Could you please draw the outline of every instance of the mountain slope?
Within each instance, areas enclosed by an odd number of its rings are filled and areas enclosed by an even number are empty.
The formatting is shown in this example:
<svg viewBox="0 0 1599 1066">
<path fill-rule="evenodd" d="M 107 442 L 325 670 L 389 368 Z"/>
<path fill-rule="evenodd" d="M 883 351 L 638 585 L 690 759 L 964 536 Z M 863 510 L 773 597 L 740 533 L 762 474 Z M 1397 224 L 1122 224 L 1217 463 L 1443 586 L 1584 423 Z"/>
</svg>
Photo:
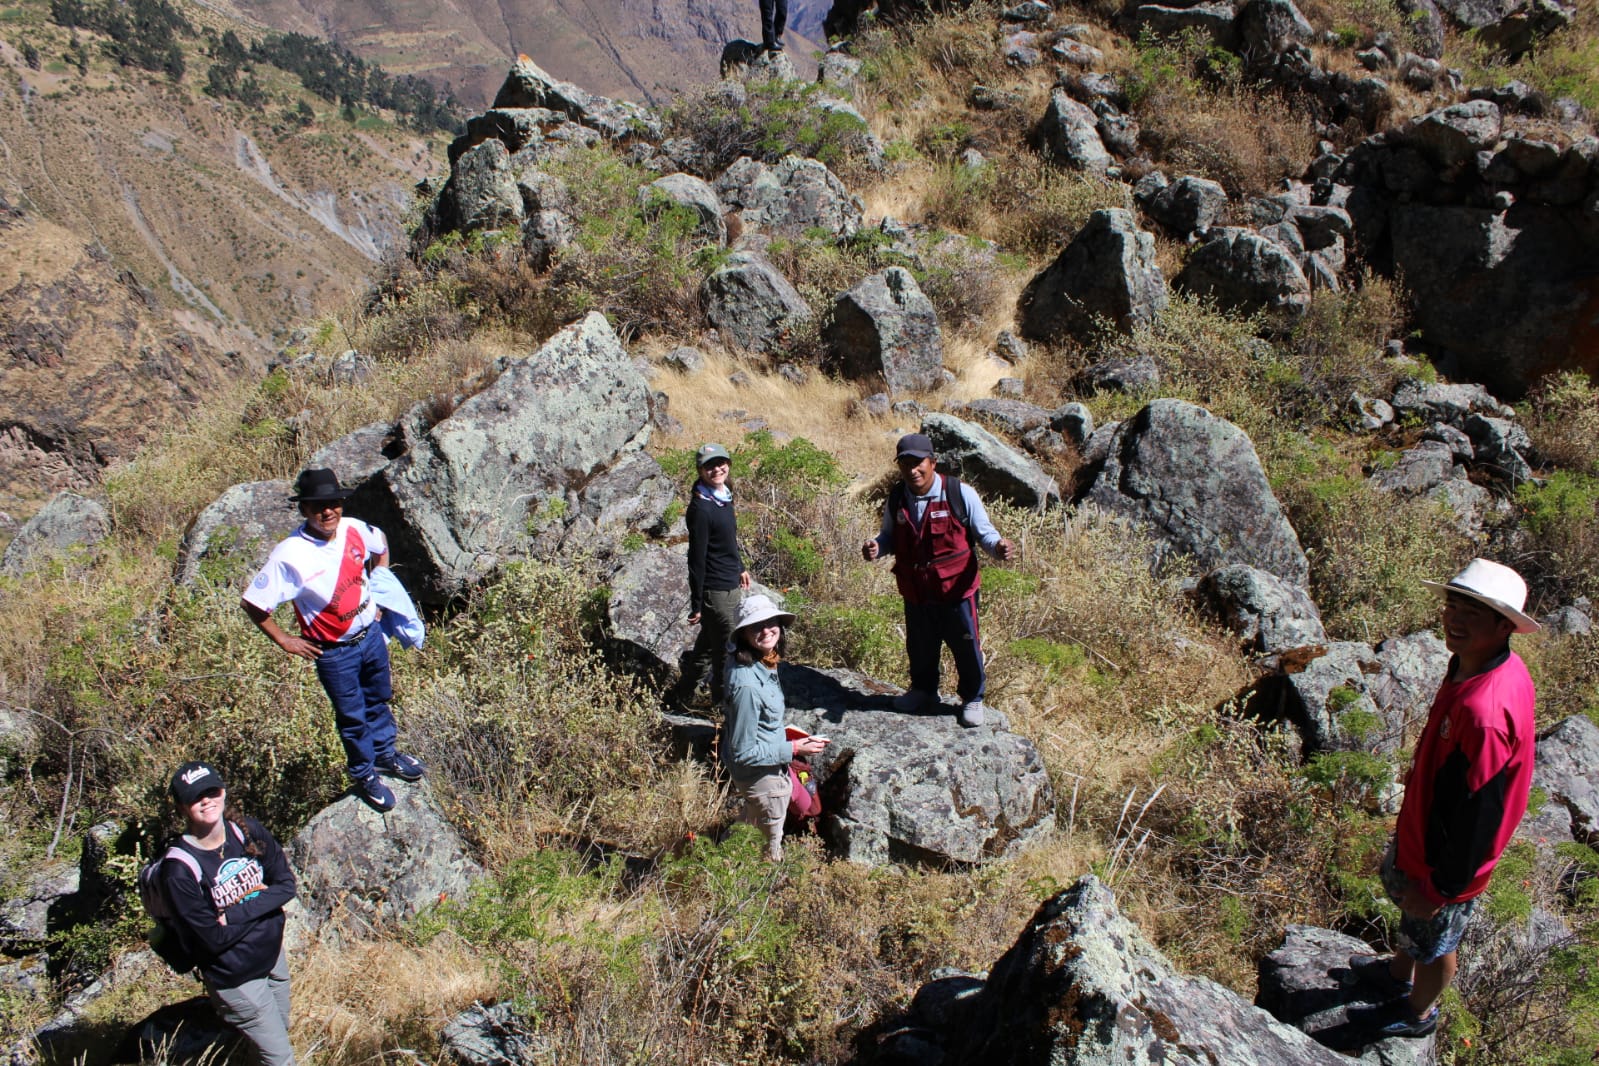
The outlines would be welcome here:
<svg viewBox="0 0 1599 1066">
<path fill-rule="evenodd" d="M 0 192 L 9 206 L 0 301 L 7 328 L 0 336 L 0 424 L 83 474 L 99 461 L 132 451 L 132 446 L 208 388 L 263 366 L 289 328 L 360 291 L 382 251 L 401 236 L 414 185 L 442 159 L 444 136 L 407 132 L 370 113 L 349 122 L 338 108 L 305 93 L 293 77 L 265 65 L 257 68 L 266 100 L 256 109 L 199 93 L 209 59 L 200 50 L 204 37 L 184 44 L 190 54 L 183 82 L 115 64 L 101 54 L 95 34 L 80 31 L 86 70 L 65 61 L 73 39 L 37 3 L 0 31 Z M 37 494 L 65 483 L 54 465 L 34 466 L 38 475 L 26 487 L 0 475 L 0 485 Z M 312 117 L 293 122 L 289 115 L 304 101 Z M 151 365 L 143 350 L 167 353 Z M 36 70 L 23 53 L 36 49 Z"/>
<path fill-rule="evenodd" d="M 324 0 L 228 0 L 239 15 L 278 29 L 323 35 L 394 72 L 420 75 L 455 86 L 467 106 L 487 106 L 517 53 L 527 54 L 552 74 L 595 92 L 641 101 L 659 100 L 688 85 L 716 80 L 721 49 L 729 40 L 759 38 L 759 14 L 756 0 L 546 0 L 517 6 L 494 0 L 447 0 L 443 2 L 359 0 L 334 4 Z M 831 0 L 801 0 L 791 5 L 789 44 L 803 65 L 812 45 L 800 35 L 808 31 L 820 39 L 820 22 Z"/>
</svg>

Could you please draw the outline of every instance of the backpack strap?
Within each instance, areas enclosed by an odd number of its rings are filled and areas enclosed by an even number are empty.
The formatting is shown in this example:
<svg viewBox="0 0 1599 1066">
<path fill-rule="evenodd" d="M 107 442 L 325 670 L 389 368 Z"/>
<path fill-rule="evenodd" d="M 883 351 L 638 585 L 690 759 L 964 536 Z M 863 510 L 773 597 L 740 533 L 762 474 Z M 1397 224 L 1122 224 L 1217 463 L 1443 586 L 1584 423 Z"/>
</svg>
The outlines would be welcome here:
<svg viewBox="0 0 1599 1066">
<path fill-rule="evenodd" d="M 978 541 L 970 520 L 969 513 L 962 489 L 962 482 L 957 475 L 944 475 L 944 494 L 952 514 L 965 530 L 968 548 L 974 551 L 978 548 Z"/>
<path fill-rule="evenodd" d="M 202 881 L 202 872 L 198 860 L 188 850 L 177 844 L 173 844 L 168 849 L 162 861 L 176 860 L 183 864 L 192 874 L 196 881 Z"/>
</svg>

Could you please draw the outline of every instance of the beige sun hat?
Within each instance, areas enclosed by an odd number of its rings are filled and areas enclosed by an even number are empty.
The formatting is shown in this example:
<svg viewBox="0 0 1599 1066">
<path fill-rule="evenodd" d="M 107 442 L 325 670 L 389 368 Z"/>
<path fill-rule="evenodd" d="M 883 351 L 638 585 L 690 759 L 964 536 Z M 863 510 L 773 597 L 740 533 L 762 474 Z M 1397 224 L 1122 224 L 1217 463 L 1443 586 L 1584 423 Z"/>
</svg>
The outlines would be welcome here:
<svg viewBox="0 0 1599 1066">
<path fill-rule="evenodd" d="M 741 630 L 747 627 L 775 619 L 785 628 L 793 625 L 796 616 L 776 606 L 771 599 L 764 594 L 756 593 L 745 598 L 740 604 L 735 628 Z"/>
<path fill-rule="evenodd" d="M 1538 631 L 1542 626 L 1523 612 L 1527 595 L 1527 584 L 1516 571 L 1505 565 L 1477 557 L 1471 561 L 1466 568 L 1446 583 L 1422 581 L 1423 585 L 1447 594 L 1453 592 L 1479 601 L 1513 621 L 1516 633 L 1529 633 Z"/>
</svg>

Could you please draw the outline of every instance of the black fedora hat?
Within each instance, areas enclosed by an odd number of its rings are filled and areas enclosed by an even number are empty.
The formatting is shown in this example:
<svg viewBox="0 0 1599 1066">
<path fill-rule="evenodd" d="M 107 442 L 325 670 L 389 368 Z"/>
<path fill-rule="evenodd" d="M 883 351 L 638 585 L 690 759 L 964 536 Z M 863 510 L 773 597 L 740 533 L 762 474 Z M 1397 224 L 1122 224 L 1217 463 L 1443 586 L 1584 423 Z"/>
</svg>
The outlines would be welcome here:
<svg viewBox="0 0 1599 1066">
<path fill-rule="evenodd" d="M 295 482 L 295 493 L 289 498 L 292 503 L 344 500 L 353 494 L 353 489 L 342 488 L 334 471 L 327 468 L 304 469 Z"/>
</svg>

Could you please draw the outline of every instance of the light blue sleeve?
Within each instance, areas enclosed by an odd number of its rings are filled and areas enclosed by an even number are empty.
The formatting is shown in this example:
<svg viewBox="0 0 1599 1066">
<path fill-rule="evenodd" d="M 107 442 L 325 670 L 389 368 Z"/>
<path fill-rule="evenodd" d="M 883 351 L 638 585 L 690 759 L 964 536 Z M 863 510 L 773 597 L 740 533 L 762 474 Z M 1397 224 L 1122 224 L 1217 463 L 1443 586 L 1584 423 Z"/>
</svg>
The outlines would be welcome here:
<svg viewBox="0 0 1599 1066">
<path fill-rule="evenodd" d="M 792 760 L 793 746 L 784 736 L 783 721 L 785 709 L 780 686 L 773 682 L 764 681 L 756 671 L 766 671 L 766 667 L 757 664 L 749 666 L 734 666 L 728 675 L 726 703 L 729 732 L 725 753 L 732 768 L 785 765 Z"/>
<path fill-rule="evenodd" d="M 982 502 L 970 485 L 962 481 L 960 487 L 972 531 L 982 548 L 992 556 L 997 556 L 997 547 L 1002 538 L 992 523 Z"/>
</svg>

